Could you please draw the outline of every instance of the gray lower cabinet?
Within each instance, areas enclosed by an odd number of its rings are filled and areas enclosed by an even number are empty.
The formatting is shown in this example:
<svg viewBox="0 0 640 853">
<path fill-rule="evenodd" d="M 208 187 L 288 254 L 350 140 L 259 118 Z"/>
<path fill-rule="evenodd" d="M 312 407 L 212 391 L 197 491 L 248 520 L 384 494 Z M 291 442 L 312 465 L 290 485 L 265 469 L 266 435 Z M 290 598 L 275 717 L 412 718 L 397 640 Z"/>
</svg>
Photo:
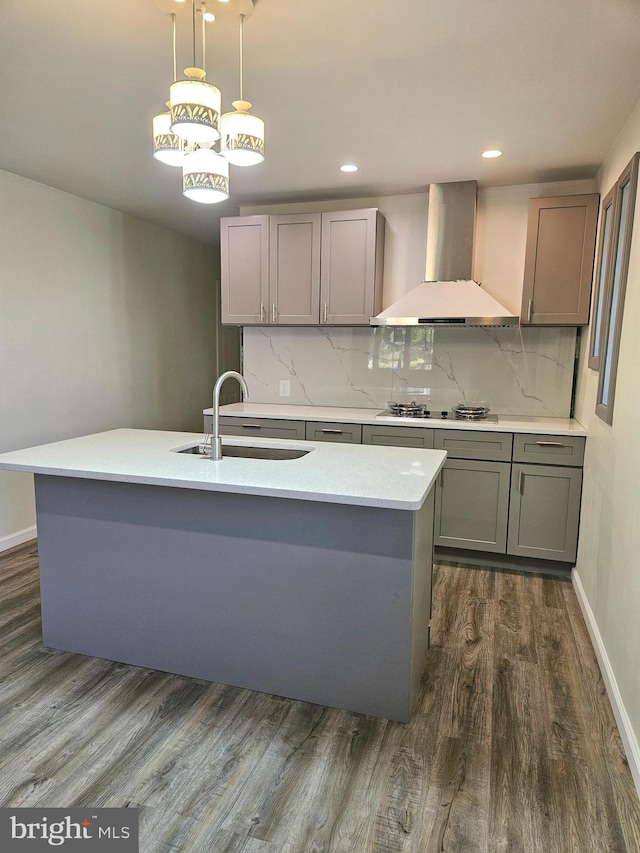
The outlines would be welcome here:
<svg viewBox="0 0 640 853">
<path fill-rule="evenodd" d="M 299 440 L 322 441 L 446 450 L 449 455 L 435 486 L 435 546 L 572 563 L 576 558 L 585 439 L 581 436 L 556 436 L 499 432 L 385 425 L 220 416 L 221 434 Z M 212 415 L 204 417 L 205 433 L 212 430 Z"/>
<path fill-rule="evenodd" d="M 435 524 L 435 545 L 501 553 L 505 553 L 507 536 L 507 523 L 511 467 L 510 462 L 502 462 L 460 459 L 448 459 L 443 468 L 436 487 Z"/>
<path fill-rule="evenodd" d="M 362 426 L 358 424 L 339 423 L 331 422 L 306 422 L 306 431 L 305 438 L 309 441 L 322 441 L 360 444 L 362 441 Z"/>
<path fill-rule="evenodd" d="M 576 557 L 582 480 L 581 468 L 514 463 L 512 468 L 507 549 L 507 553 L 511 555 L 569 562 L 574 562 Z"/>
</svg>

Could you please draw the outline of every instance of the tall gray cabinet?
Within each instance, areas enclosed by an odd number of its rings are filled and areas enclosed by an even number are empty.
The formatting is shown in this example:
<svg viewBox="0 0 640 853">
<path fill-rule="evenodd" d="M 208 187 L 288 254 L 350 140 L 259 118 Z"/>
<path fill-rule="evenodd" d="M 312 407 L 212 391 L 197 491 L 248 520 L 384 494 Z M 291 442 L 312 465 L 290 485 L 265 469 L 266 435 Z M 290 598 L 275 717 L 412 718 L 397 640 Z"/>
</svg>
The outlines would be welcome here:
<svg viewBox="0 0 640 853">
<path fill-rule="evenodd" d="M 599 194 L 538 198 L 532 198 L 529 203 L 528 224 L 521 315 L 521 325 L 586 325 L 589 321 L 589 311 L 599 200 Z"/>
<path fill-rule="evenodd" d="M 369 318 L 381 310 L 384 234 L 384 221 L 378 210 L 372 208 L 324 213 L 230 217 L 221 219 L 222 303 L 222 322 L 226 324 L 251 325 L 368 325 Z"/>
</svg>

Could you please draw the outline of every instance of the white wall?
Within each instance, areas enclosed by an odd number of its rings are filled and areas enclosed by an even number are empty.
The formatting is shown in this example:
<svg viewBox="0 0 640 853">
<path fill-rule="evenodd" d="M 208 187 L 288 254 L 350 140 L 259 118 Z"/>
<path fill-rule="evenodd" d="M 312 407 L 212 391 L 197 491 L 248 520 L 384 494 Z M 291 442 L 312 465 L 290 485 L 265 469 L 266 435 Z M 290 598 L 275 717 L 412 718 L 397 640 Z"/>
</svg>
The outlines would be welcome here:
<svg viewBox="0 0 640 853">
<path fill-rule="evenodd" d="M 277 394 L 279 379 L 291 380 L 291 396 L 285 402 L 306 404 L 385 407 L 387 400 L 427 397 L 432 409 L 448 409 L 463 396 L 467 401 L 482 400 L 497 414 L 567 417 L 570 413 L 575 361 L 575 328 L 472 330 L 436 329 L 433 349 L 423 361 L 435 368 L 421 376 L 403 376 L 391 366 L 387 371 L 372 368 L 371 353 L 376 351 L 375 333 L 367 328 L 351 329 L 274 328 L 269 326 L 244 329 L 244 368 L 249 384 L 249 398 L 258 402 L 282 403 Z M 519 315 L 522 295 L 529 198 L 553 195 L 570 195 L 597 191 L 594 179 L 479 189 L 474 247 L 473 277 L 513 312 Z M 364 207 L 378 207 L 385 218 L 385 256 L 382 304 L 385 308 L 424 279 L 428 196 L 427 191 L 408 195 L 245 207 L 241 214 L 269 214 L 335 210 Z"/>
<path fill-rule="evenodd" d="M 520 315 L 528 218 L 528 202 L 530 198 L 591 193 L 597 191 L 596 181 L 592 180 L 582 180 L 497 187 L 480 187 L 478 193 L 473 272 L 474 279 L 482 283 L 486 290 L 514 313 Z"/>
<path fill-rule="evenodd" d="M 201 410 L 209 398 L 215 375 L 216 276 L 219 263 L 211 247 L 115 211 L 0 170 L 0 452 L 116 427 L 132 427 L 201 430 Z M 0 471 L 0 549 L 17 543 L 29 534 L 34 523 L 31 476 Z"/>
<path fill-rule="evenodd" d="M 396 196 L 343 199 L 318 202 L 275 204 L 240 208 L 240 215 L 276 214 L 326 212 L 374 207 L 379 209 L 385 219 L 384 275 L 383 282 L 383 306 L 386 307 L 424 279 L 428 193 L 423 192 Z"/>
<path fill-rule="evenodd" d="M 636 757 L 636 782 L 640 790 L 640 653 L 640 444 L 637 439 L 640 420 L 640 394 L 638 388 L 638 369 L 640 365 L 640 192 L 636 207 L 624 312 L 612 426 L 604 424 L 595 414 L 598 374 L 587 366 L 589 334 L 583 336 L 577 396 L 576 416 L 588 428 L 582 507 L 580 542 L 576 569 L 629 721 L 631 745 Z M 605 196 L 635 152 L 640 150 L 640 101 L 606 158 L 599 176 L 601 197 Z"/>
<path fill-rule="evenodd" d="M 597 192 L 594 179 L 497 187 L 479 187 L 474 245 L 473 278 L 481 282 L 486 289 L 514 313 L 520 314 L 529 198 Z M 240 208 L 241 215 L 311 212 L 377 207 L 385 218 L 385 256 L 383 290 L 383 308 L 391 304 L 424 279 L 428 205 L 428 191 L 408 195 L 332 200 L 323 202 L 275 204 Z"/>
</svg>

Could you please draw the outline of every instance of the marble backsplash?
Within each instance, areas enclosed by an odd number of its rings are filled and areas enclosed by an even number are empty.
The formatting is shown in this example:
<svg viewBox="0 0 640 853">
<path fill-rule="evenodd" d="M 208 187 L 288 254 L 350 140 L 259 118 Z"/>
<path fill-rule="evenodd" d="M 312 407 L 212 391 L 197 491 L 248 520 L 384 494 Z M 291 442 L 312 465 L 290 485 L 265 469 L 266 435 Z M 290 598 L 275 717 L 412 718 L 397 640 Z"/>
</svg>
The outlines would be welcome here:
<svg viewBox="0 0 640 853">
<path fill-rule="evenodd" d="M 576 328 L 445 328 L 399 327 L 357 328 L 246 327 L 244 331 L 243 368 L 252 402 L 334 406 L 385 408 L 388 400 L 428 402 L 433 410 L 449 409 L 459 402 L 484 402 L 496 414 L 510 415 L 568 417 L 570 412 L 575 359 Z M 290 380 L 290 398 L 279 397 L 279 380 Z"/>
</svg>

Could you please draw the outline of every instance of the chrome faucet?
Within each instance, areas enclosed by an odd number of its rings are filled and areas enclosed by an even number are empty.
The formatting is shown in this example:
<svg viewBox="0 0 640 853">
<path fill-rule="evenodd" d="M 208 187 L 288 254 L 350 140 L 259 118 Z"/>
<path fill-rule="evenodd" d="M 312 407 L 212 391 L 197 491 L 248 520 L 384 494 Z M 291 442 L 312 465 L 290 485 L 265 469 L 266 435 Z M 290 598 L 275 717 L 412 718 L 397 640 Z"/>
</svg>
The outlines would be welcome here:
<svg viewBox="0 0 640 853">
<path fill-rule="evenodd" d="M 239 373 L 235 371 L 227 371 L 220 375 L 215 384 L 213 391 L 213 431 L 211 443 L 211 459 L 217 461 L 223 459 L 222 450 L 222 440 L 219 433 L 219 400 L 221 387 L 225 380 L 232 377 L 238 380 L 243 392 L 245 399 L 248 395 L 248 388 L 244 377 Z"/>
</svg>

